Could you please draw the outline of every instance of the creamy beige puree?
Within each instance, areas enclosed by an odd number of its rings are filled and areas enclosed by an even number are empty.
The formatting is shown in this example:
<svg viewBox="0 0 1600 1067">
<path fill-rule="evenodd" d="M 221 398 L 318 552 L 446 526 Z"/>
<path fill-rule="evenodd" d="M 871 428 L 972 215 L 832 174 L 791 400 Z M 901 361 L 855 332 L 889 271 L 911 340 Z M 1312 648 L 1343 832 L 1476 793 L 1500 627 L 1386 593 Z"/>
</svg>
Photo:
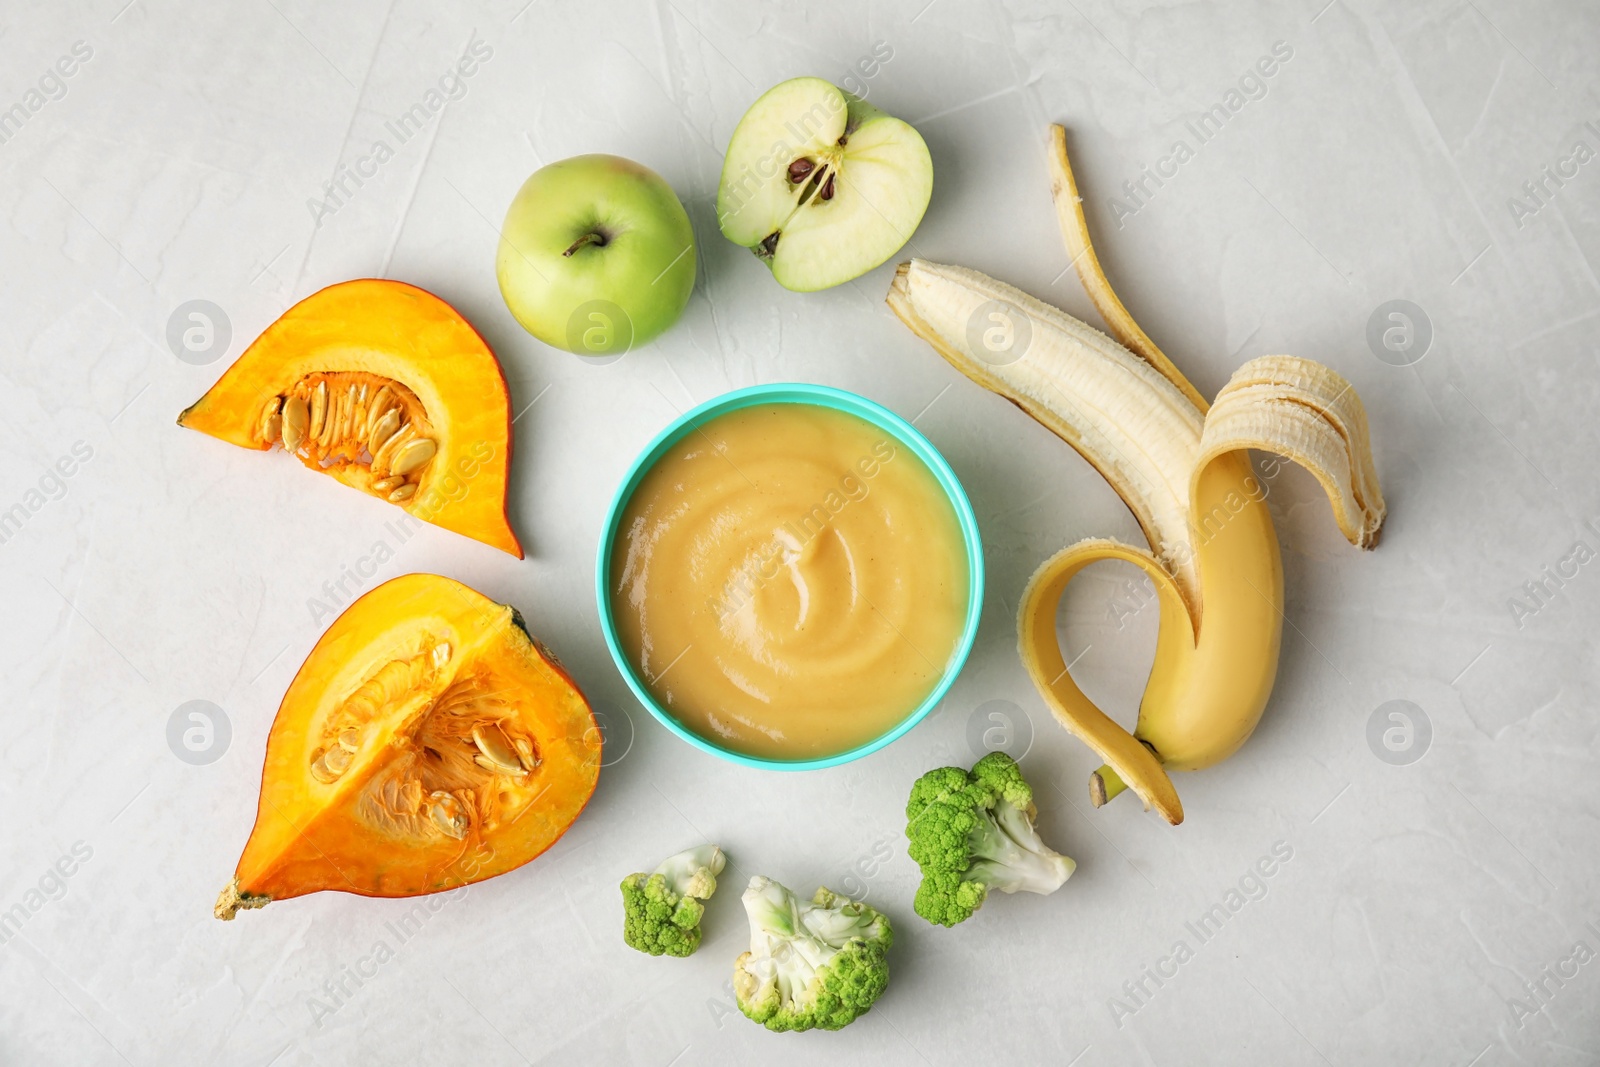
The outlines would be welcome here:
<svg viewBox="0 0 1600 1067">
<path fill-rule="evenodd" d="M 764 758 L 793 759 L 835 755 L 875 739 L 904 719 L 934 690 L 956 650 L 967 611 L 968 569 L 963 539 L 954 509 L 931 471 L 910 449 L 863 419 L 816 405 L 787 403 L 741 409 L 713 419 L 675 444 L 642 479 L 625 509 L 612 562 L 613 608 L 620 642 L 654 696 L 688 728 L 727 748 Z"/>
</svg>

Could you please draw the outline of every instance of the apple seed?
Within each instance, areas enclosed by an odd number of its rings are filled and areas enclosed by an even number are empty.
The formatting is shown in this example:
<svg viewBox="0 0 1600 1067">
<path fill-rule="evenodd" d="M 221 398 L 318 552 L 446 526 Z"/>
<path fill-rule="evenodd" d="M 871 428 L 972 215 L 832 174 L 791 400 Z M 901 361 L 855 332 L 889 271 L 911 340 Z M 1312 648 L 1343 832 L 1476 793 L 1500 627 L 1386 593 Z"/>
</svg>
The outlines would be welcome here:
<svg viewBox="0 0 1600 1067">
<path fill-rule="evenodd" d="M 809 159 L 802 157 L 793 161 L 788 167 L 788 176 L 791 184 L 800 184 L 813 171 L 815 164 Z"/>
</svg>

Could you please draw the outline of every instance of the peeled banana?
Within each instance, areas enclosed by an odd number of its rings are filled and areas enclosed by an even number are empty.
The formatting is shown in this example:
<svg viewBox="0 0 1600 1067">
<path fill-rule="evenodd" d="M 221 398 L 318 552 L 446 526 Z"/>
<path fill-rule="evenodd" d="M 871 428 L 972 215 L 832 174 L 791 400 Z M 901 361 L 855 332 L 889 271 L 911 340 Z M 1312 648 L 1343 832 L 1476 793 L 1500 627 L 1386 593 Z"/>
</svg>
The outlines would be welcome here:
<svg viewBox="0 0 1600 1067">
<path fill-rule="evenodd" d="M 1231 755 L 1254 730 L 1273 688 L 1284 616 L 1280 551 L 1261 484 L 1249 464 L 1248 448 L 1277 452 L 1312 471 L 1326 490 L 1341 530 L 1354 546 L 1373 548 L 1385 514 L 1361 401 L 1347 381 L 1324 365 L 1291 356 L 1264 356 L 1242 365 L 1210 406 L 1136 324 L 1111 289 L 1092 249 L 1060 125 L 1051 128 L 1053 193 L 1063 234 L 1081 279 L 1116 340 L 1017 289 L 966 268 L 913 260 L 898 269 L 886 301 L 903 322 L 973 381 L 1011 400 L 1078 450 L 1122 496 L 1145 533 L 1149 548 L 1099 538 L 1079 541 L 1046 560 L 1028 582 L 1018 614 L 1021 660 L 1054 716 L 1099 753 L 1105 764 L 1090 777 L 1091 800 L 1099 807 L 1127 787 L 1174 825 L 1184 812 L 1167 770 L 1204 768 Z M 1156 655 L 1133 734 L 1120 727 L 1081 692 L 1064 662 L 1055 630 L 1056 604 L 1075 573 L 1101 559 L 1121 559 L 1142 568 L 1157 588 L 1161 617 Z M 1025 321 L 1027 343 L 998 360 L 969 325 L 998 307 Z"/>
</svg>

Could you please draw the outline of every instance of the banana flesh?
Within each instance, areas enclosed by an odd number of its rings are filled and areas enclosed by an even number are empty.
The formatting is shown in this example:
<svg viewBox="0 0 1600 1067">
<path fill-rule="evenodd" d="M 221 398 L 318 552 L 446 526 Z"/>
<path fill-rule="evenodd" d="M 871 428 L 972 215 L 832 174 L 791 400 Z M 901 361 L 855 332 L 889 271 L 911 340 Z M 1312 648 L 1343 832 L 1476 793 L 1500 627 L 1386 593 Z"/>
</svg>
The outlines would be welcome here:
<svg viewBox="0 0 1600 1067">
<path fill-rule="evenodd" d="M 1352 544 L 1365 549 L 1375 547 L 1386 512 L 1370 448 L 1366 414 L 1358 396 L 1342 376 L 1315 361 L 1289 356 L 1265 356 L 1249 361 L 1233 374 L 1207 415 L 1196 474 L 1218 456 L 1248 448 L 1275 452 L 1310 470 L 1318 479 L 1328 496 L 1341 531 Z"/>
<path fill-rule="evenodd" d="M 1060 127 L 1052 128 L 1052 167 L 1059 219 L 1076 267 L 1116 341 L 1049 305 L 975 271 L 916 260 L 900 265 L 887 300 L 901 320 L 969 378 L 1014 402 L 1081 452 L 1125 500 L 1149 542 L 1149 549 L 1108 539 L 1082 540 L 1045 561 L 1027 585 L 1018 617 L 1022 662 L 1054 716 L 1106 760 L 1091 779 L 1091 797 L 1098 806 L 1127 786 L 1171 823 L 1182 822 L 1183 808 L 1166 770 L 1208 767 L 1236 751 L 1258 723 L 1274 683 L 1283 621 L 1282 565 L 1263 487 L 1249 465 L 1248 448 L 1276 452 L 1310 469 L 1326 490 L 1343 534 L 1359 548 L 1374 546 L 1386 511 L 1371 455 L 1366 417 L 1357 394 L 1339 374 L 1315 362 L 1288 356 L 1265 356 L 1241 366 L 1210 407 L 1129 316 L 1105 278 L 1088 238 Z M 1056 603 L 1081 568 L 1102 559 L 1119 559 L 1142 568 L 1156 587 L 1162 617 L 1156 655 L 1133 734 L 1121 728 L 1080 691 L 1063 660 L 1055 629 Z M 995 305 L 997 301 L 1026 319 L 1029 342 L 1016 357 L 1002 362 L 977 347 L 969 323 Z"/>
<path fill-rule="evenodd" d="M 970 269 L 915 260 L 899 267 L 888 297 L 889 305 L 913 331 L 931 343 L 955 367 L 981 385 L 1009 399 L 1078 450 L 1118 490 L 1161 559 L 1168 561 L 1186 595 L 1198 595 L 1198 583 L 1186 534 L 1190 473 L 1201 448 L 1203 418 L 1193 404 L 1163 375 L 1105 334 L 1017 289 Z M 987 352 L 972 349 L 967 324 L 996 305 L 1007 305 L 1027 320 L 1031 339 L 1011 362 L 995 363 Z"/>
</svg>

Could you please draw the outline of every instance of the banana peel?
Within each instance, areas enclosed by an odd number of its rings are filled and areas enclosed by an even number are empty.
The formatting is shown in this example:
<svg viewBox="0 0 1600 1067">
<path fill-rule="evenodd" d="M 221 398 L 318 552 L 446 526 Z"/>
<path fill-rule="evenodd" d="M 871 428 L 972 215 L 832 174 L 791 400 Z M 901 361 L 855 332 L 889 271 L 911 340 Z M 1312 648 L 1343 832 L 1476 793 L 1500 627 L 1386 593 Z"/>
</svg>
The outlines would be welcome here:
<svg viewBox="0 0 1600 1067">
<path fill-rule="evenodd" d="M 1128 787 L 1171 824 L 1183 821 L 1183 807 L 1168 771 L 1203 769 L 1236 752 L 1258 724 L 1275 680 L 1284 617 L 1281 558 L 1263 486 L 1248 461 L 1249 448 L 1275 452 L 1309 469 L 1324 487 L 1345 538 L 1364 550 L 1376 545 L 1386 510 L 1373 463 L 1365 410 L 1349 382 L 1322 364 L 1291 356 L 1265 356 L 1244 364 L 1210 405 L 1135 322 L 1114 292 L 1095 255 L 1065 147 L 1065 130 L 1057 124 L 1051 128 L 1052 192 L 1067 250 L 1089 296 L 1111 330 L 1111 337 L 1012 287 L 969 269 L 914 260 L 899 266 L 886 301 L 898 317 L 968 378 L 1011 400 L 1078 450 L 1122 496 L 1145 534 L 1148 548 L 1103 538 L 1079 541 L 1046 560 L 1028 582 L 1018 613 L 1021 661 L 1054 717 L 1097 752 L 1106 763 L 1090 777 L 1090 800 L 1099 807 Z M 1132 734 L 1108 717 L 1079 689 L 1063 659 L 1055 628 L 1056 604 L 1081 568 L 1105 558 L 1131 562 L 1152 578 L 1162 615 L 1155 658 Z M 1027 344 L 997 360 L 969 324 L 997 308 L 1025 320 Z"/>
</svg>

